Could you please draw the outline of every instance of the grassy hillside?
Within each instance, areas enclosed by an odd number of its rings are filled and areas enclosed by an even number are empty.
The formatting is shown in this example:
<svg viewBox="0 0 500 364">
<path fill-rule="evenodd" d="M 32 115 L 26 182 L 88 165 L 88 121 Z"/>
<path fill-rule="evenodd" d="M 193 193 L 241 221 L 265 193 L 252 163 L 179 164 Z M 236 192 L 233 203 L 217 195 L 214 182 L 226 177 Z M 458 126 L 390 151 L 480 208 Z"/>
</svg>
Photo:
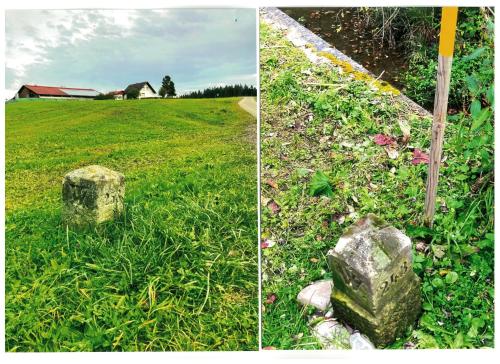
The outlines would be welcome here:
<svg viewBox="0 0 500 364">
<path fill-rule="evenodd" d="M 238 107 L 238 99 L 200 100 L 176 100 L 98 101 L 92 102 L 58 101 L 14 103 L 6 105 L 6 351 L 146 350 L 257 350 L 258 315 L 257 306 L 257 244 L 255 119 Z M 123 173 L 126 177 L 126 214 L 116 223 L 106 224 L 89 233 L 67 232 L 60 224 L 62 176 L 69 171 L 89 164 L 99 164 Z"/>
</svg>

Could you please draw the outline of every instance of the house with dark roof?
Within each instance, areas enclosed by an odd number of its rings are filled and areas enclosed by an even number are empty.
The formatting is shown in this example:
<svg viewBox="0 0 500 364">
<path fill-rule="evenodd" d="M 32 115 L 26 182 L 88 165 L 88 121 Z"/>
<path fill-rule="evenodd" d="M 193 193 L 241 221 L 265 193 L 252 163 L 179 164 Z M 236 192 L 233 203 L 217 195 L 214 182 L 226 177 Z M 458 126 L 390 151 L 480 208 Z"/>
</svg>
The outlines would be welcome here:
<svg viewBox="0 0 500 364">
<path fill-rule="evenodd" d="M 100 94 L 99 92 L 93 89 L 83 88 L 79 88 L 57 87 L 52 86 L 30 85 L 27 84 L 22 86 L 16 94 L 14 98 L 16 99 L 21 98 L 43 98 L 66 99 L 93 99 Z"/>
<path fill-rule="evenodd" d="M 135 89 L 138 91 L 138 97 L 139 99 L 146 98 L 158 98 L 160 97 L 156 92 L 149 82 L 145 81 L 128 85 L 124 92 L 126 96 L 130 90 Z"/>
</svg>

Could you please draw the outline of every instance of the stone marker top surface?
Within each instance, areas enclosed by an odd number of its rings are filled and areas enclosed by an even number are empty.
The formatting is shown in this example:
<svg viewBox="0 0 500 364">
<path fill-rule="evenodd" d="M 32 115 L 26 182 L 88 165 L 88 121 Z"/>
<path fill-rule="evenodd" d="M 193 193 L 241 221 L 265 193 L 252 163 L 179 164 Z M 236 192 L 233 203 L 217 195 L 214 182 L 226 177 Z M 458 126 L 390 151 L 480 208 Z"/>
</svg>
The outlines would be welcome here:
<svg viewBox="0 0 500 364">
<path fill-rule="evenodd" d="M 400 231 L 384 222 L 383 220 L 372 214 L 368 214 L 366 217 L 360 220 L 349 228 L 340 238 L 336 246 L 330 253 L 337 257 L 355 270 L 361 273 L 366 277 L 372 277 L 386 269 L 396 261 L 406 260 L 409 264 L 412 260 L 410 239 Z"/>
<path fill-rule="evenodd" d="M 110 182 L 114 181 L 119 182 L 123 182 L 125 178 L 123 174 L 120 173 L 99 165 L 91 165 L 78 169 L 74 170 L 70 172 L 65 175 L 64 180 L 68 181 L 75 185 L 87 182 L 96 182 L 94 183 L 103 182 Z"/>
</svg>

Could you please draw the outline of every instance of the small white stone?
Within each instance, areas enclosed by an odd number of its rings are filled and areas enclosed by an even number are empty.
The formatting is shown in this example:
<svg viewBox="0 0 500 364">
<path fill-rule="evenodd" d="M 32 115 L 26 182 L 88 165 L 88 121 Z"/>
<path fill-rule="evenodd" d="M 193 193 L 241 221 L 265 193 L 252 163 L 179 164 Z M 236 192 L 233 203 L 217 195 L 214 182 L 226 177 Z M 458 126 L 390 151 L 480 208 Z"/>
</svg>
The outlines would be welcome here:
<svg viewBox="0 0 500 364">
<path fill-rule="evenodd" d="M 298 302 L 303 305 L 311 305 L 322 311 L 327 311 L 330 304 L 331 294 L 333 286 L 333 280 L 322 280 L 314 283 L 308 286 L 301 290 L 297 297 Z"/>
<path fill-rule="evenodd" d="M 399 157 L 399 153 L 398 150 L 390 147 L 386 148 L 385 149 L 387 153 L 389 158 L 392 159 L 397 159 Z"/>
<path fill-rule="evenodd" d="M 313 328 L 312 332 L 313 336 L 317 338 L 321 344 L 324 349 L 336 350 L 341 349 L 350 349 L 350 341 L 349 334 L 346 328 L 333 319 L 328 319 L 319 323 Z"/>
<path fill-rule="evenodd" d="M 371 350 L 376 348 L 374 346 L 368 338 L 358 332 L 354 332 L 350 337 L 350 344 L 352 349 L 355 350 Z"/>
</svg>

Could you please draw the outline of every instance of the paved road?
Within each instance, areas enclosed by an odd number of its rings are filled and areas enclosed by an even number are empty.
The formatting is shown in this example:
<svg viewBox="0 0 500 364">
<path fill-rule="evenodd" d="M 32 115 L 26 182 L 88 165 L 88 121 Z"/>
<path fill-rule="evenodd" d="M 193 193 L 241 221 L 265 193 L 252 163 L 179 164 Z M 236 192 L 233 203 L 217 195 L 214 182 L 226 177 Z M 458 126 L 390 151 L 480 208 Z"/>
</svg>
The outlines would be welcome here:
<svg viewBox="0 0 500 364">
<path fill-rule="evenodd" d="M 257 112 L 256 97 L 245 97 L 239 102 L 239 106 L 246 111 L 256 118 L 257 116 Z"/>
</svg>

